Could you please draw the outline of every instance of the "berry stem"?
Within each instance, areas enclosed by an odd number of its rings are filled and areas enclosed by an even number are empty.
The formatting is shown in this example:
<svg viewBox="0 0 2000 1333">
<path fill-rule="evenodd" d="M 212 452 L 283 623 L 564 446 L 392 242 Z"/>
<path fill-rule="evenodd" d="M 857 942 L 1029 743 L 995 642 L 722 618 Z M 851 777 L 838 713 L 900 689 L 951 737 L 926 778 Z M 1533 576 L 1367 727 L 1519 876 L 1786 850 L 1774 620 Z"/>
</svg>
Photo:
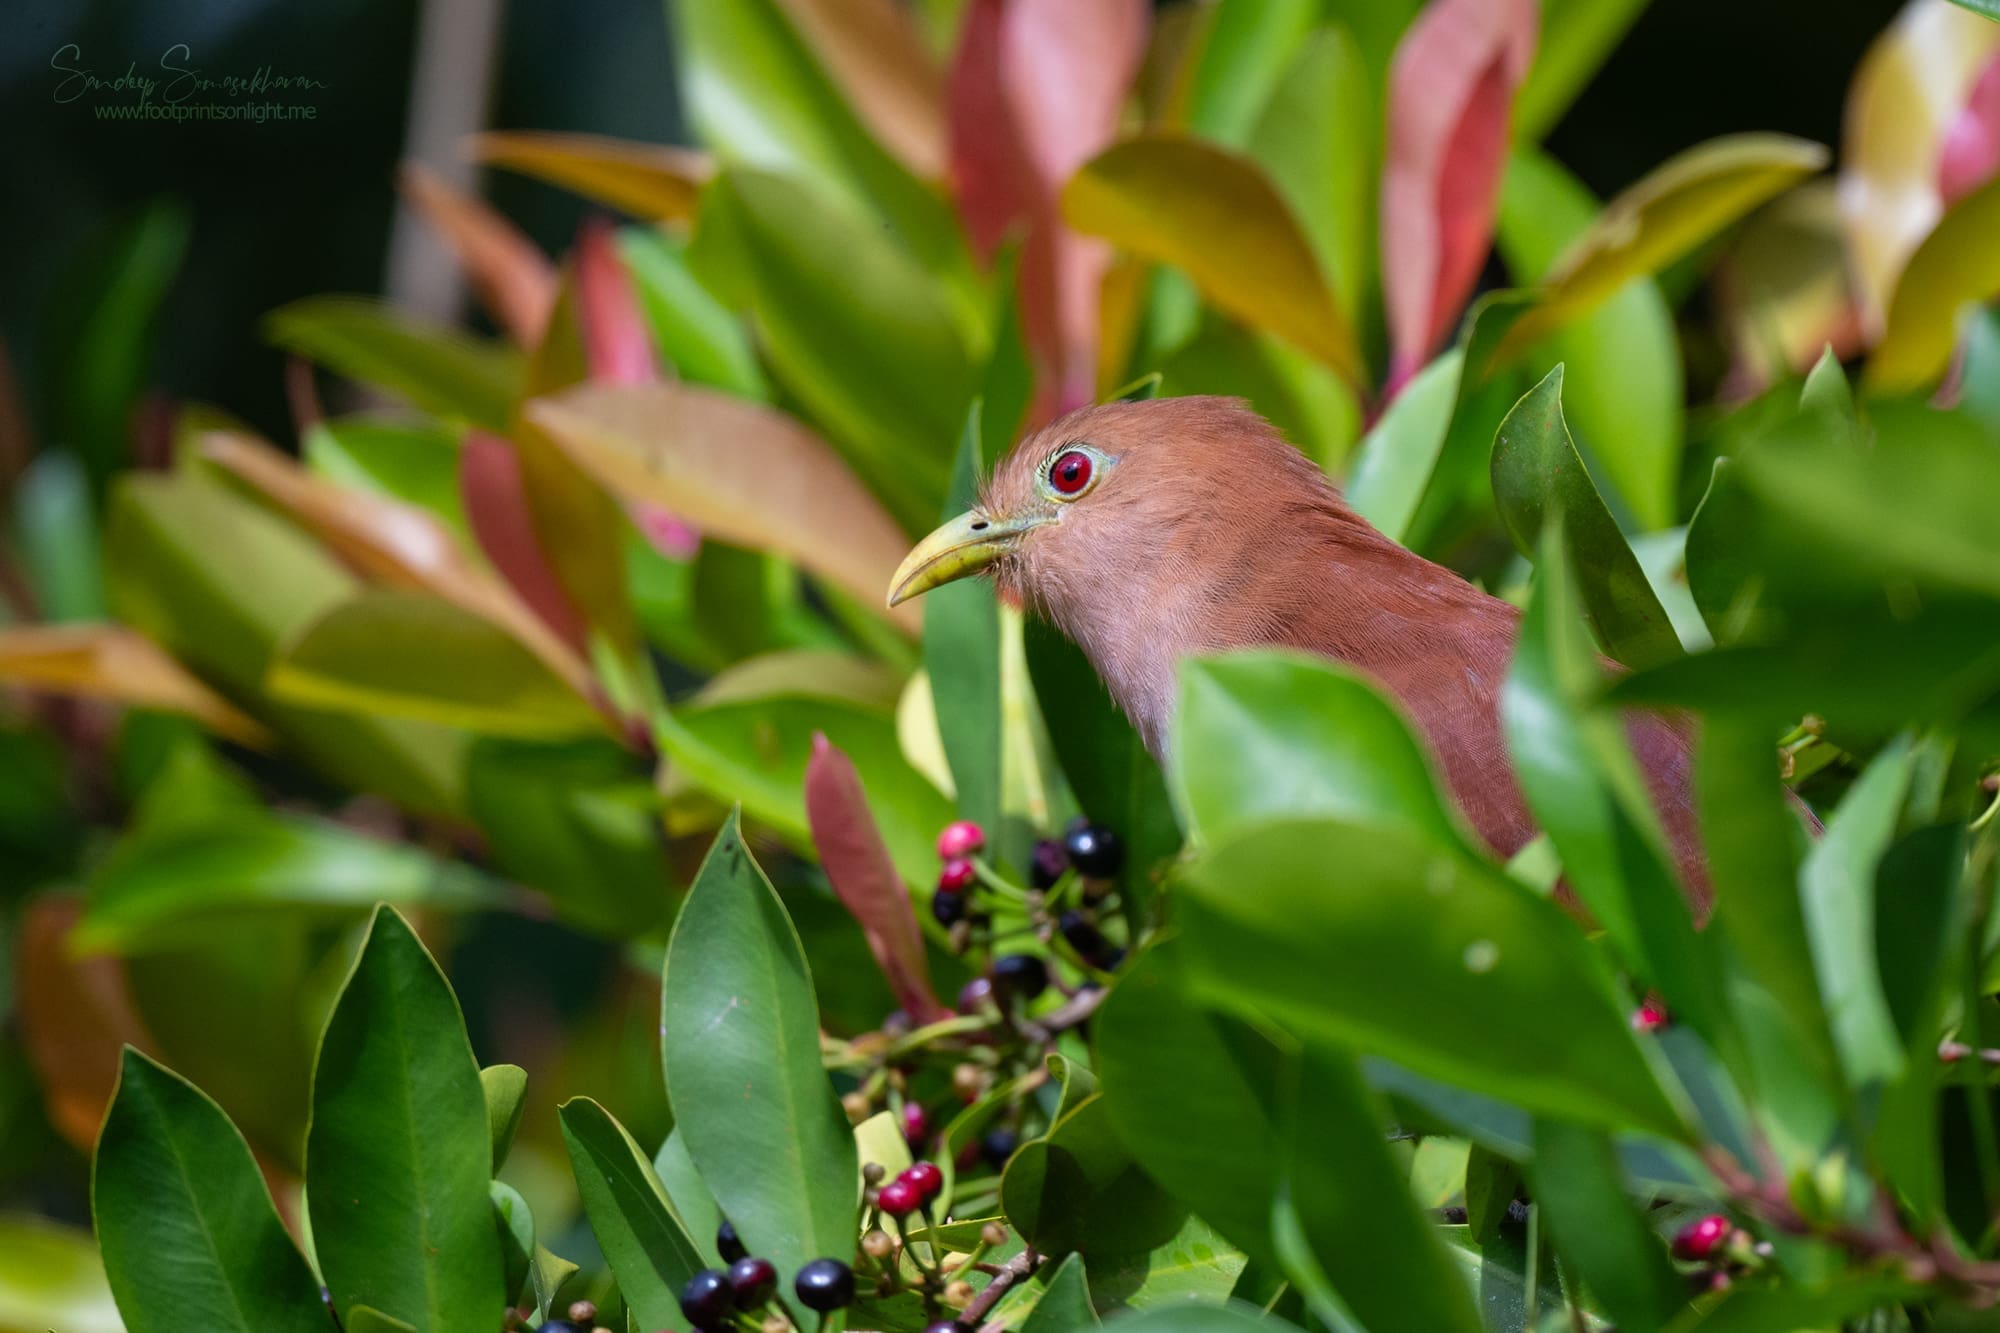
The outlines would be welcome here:
<svg viewBox="0 0 2000 1333">
<path fill-rule="evenodd" d="M 983 885 L 998 894 L 1016 903 L 1026 905 L 1029 901 L 1029 895 L 1027 891 L 1000 876 L 982 857 L 975 856 L 970 858 L 975 874 Z"/>
</svg>

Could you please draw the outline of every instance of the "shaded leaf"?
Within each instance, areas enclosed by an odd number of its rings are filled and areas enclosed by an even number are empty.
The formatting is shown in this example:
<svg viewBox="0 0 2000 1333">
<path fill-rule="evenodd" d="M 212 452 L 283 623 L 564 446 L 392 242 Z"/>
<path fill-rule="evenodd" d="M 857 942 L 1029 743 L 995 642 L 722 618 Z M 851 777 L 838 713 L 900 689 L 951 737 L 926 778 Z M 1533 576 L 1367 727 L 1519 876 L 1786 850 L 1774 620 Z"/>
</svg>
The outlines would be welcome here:
<svg viewBox="0 0 2000 1333">
<path fill-rule="evenodd" d="M 485 309 L 519 346 L 530 347 L 539 342 L 556 295 L 556 275 L 550 262 L 509 220 L 474 195 L 462 191 L 438 173 L 412 160 L 401 167 L 397 182 L 406 201 L 427 220 L 453 252 Z"/>
<path fill-rule="evenodd" d="M 1610 1138 L 1601 1131 L 1540 1118 L 1535 1125 L 1535 1157 L 1528 1171 L 1536 1199 L 1566 1259 L 1621 1329 L 1658 1330 L 1686 1303 L 1685 1284 L 1669 1263 L 1663 1245 L 1629 1197 Z"/>
<path fill-rule="evenodd" d="M 497 1173 L 505 1161 L 522 1117 L 528 1080 L 527 1072 L 518 1065 L 499 1064 L 483 1067 L 479 1072 L 488 1114 L 493 1170 Z"/>
<path fill-rule="evenodd" d="M 679 1290 L 705 1265 L 646 1157 L 622 1126 L 592 1099 L 579 1097 L 564 1103 L 560 1112 L 562 1132 L 590 1224 L 634 1316 L 645 1326 L 664 1326 L 679 1319 Z"/>
<path fill-rule="evenodd" d="M 281 347 L 351 379 L 391 391 L 425 412 L 463 419 L 490 429 L 505 429 L 521 370 L 519 359 L 509 351 L 441 326 L 428 324 L 369 297 L 319 296 L 297 301 L 270 313 L 265 319 L 265 336 Z"/>
<path fill-rule="evenodd" d="M 676 922 L 665 960 L 661 1024 L 663 1061 L 675 1122 L 704 1181 L 751 1251 L 770 1257 L 782 1272 L 794 1272 L 809 1259 L 851 1252 L 859 1178 L 851 1132 L 820 1062 L 818 1021 L 806 958 L 782 904 L 745 848 L 734 815 L 717 836 Z"/>
<path fill-rule="evenodd" d="M 380 908 L 326 1026 L 314 1076 L 313 1112 L 306 1150 L 306 1185 L 315 1253 L 336 1309 L 344 1316 L 359 1304 L 394 1313 L 425 1333 L 444 1333 L 466 1327 L 468 1312 L 496 1309 L 503 1300 L 498 1242 L 489 1196 L 491 1148 L 484 1097 L 459 1008 L 445 977 L 411 930 L 392 909 Z"/>
<path fill-rule="evenodd" d="M 1046 1280 L 1042 1293 L 1021 1327 L 1021 1333 L 1066 1333 L 1100 1327 L 1101 1323 L 1090 1303 L 1082 1254 L 1072 1254 L 1061 1262 Z"/>
<path fill-rule="evenodd" d="M 928 962 L 909 892 L 891 860 L 871 814 L 861 779 L 851 760 L 820 733 L 814 733 L 812 756 L 805 775 L 805 805 L 816 851 L 837 896 L 863 928 L 871 952 L 895 994 L 899 1005 L 919 1026 L 935 1021 L 945 1013 L 930 985 Z"/>
<path fill-rule="evenodd" d="M 1009 1222 L 1023 1237 L 1045 1253 L 1062 1253 L 1087 1246 L 1092 1253 L 1127 1254 L 1146 1252 L 1172 1238 L 1186 1219 L 1186 1212 L 1136 1165 L 1119 1141 L 1101 1093 L 1084 1099 L 1041 1138 L 1022 1145 L 1008 1163 L 1000 1185 L 1000 1202 Z"/>
<path fill-rule="evenodd" d="M 706 155 L 685 148 L 583 134 L 520 131 L 488 132 L 472 135 L 464 146 L 475 160 L 524 174 L 652 222 L 686 221 L 694 215 L 698 194 L 714 168 Z"/>
<path fill-rule="evenodd" d="M 989 580 L 967 578 L 936 589 L 926 598 L 924 618 L 924 662 L 932 690 L 934 710 L 959 813 L 991 832 L 1000 828 L 1003 736 L 1001 664 L 1001 624 L 997 591 Z M 953 479 L 941 516 L 949 520 L 976 504 L 981 471 L 982 404 L 976 399 L 968 414 Z"/>
<path fill-rule="evenodd" d="M 142 634 L 118 625 L 80 623 L 0 627 L 0 683 L 64 695 L 105 699 L 132 707 L 171 712 L 191 717 L 218 734 L 262 750 L 274 745 L 272 734 L 188 672 L 179 662 Z"/>
</svg>

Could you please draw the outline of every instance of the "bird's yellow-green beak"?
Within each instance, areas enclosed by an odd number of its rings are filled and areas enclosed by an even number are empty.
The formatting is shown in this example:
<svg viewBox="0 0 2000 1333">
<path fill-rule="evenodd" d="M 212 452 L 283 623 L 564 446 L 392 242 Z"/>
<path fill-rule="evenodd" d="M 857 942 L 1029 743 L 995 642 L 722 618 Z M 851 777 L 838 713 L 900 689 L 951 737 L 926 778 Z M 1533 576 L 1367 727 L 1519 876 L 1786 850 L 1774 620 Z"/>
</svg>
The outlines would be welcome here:
<svg viewBox="0 0 2000 1333">
<path fill-rule="evenodd" d="M 890 608 L 944 584 L 979 573 L 1015 549 L 1024 534 L 1050 520 L 1051 515 L 1036 514 L 1013 517 L 995 516 L 973 510 L 954 518 L 930 533 L 913 548 L 893 577 L 887 597 Z"/>
</svg>

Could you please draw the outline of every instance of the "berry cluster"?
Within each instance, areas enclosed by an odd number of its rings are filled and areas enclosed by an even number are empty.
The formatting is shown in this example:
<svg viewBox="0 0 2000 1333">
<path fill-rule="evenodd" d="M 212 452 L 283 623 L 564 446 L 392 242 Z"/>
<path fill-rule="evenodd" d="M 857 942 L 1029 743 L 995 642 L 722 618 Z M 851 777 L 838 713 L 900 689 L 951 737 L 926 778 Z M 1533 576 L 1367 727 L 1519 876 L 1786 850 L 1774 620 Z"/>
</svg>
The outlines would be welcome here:
<svg viewBox="0 0 2000 1333">
<path fill-rule="evenodd" d="M 1756 1242 L 1750 1233 L 1736 1227 L 1725 1215 L 1709 1214 L 1686 1224 L 1674 1236 L 1670 1249 L 1675 1259 L 1700 1266 L 1689 1275 L 1695 1291 L 1723 1291 L 1731 1286 L 1735 1278 L 1759 1270 L 1773 1252 L 1769 1242 Z"/>
<path fill-rule="evenodd" d="M 703 1270 L 687 1281 L 680 1295 L 680 1307 L 695 1333 L 716 1333 L 741 1327 L 739 1316 L 762 1317 L 762 1328 L 785 1331 L 797 1326 L 778 1295 L 779 1273 L 771 1260 L 749 1254 L 732 1224 L 725 1219 L 717 1229 L 716 1250 L 728 1268 Z M 857 1294 L 853 1268 L 841 1259 L 820 1258 L 803 1265 L 794 1277 L 793 1292 L 805 1308 L 823 1314 L 849 1305 Z"/>
<path fill-rule="evenodd" d="M 931 903 L 934 919 L 952 933 L 954 946 L 963 952 L 977 936 L 991 932 L 992 913 L 975 900 L 979 889 L 1024 907 L 1030 929 L 1046 938 L 1057 933 L 1084 968 L 1110 972 L 1123 961 L 1125 949 L 1112 943 L 1098 926 L 1097 914 L 1107 906 L 1125 859 L 1122 839 L 1110 828 L 1079 818 L 1071 823 L 1062 840 L 1044 839 L 1036 844 L 1030 857 L 1028 890 L 1010 884 L 980 856 L 987 846 L 984 830 L 973 821 L 956 821 L 940 832 L 936 845 L 942 863 Z"/>
</svg>

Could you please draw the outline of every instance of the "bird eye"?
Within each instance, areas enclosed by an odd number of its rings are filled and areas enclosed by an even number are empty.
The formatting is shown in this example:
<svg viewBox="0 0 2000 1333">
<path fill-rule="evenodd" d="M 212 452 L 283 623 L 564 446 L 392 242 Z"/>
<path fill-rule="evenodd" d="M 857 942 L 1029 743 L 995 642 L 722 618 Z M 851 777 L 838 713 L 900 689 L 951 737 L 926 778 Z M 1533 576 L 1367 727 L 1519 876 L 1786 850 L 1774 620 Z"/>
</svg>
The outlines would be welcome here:
<svg viewBox="0 0 2000 1333">
<path fill-rule="evenodd" d="M 1051 486 L 1061 495 L 1072 496 L 1080 494 L 1090 483 L 1094 468 L 1093 463 L 1089 455 L 1079 450 L 1070 450 L 1059 456 L 1050 467 L 1048 475 Z"/>
</svg>

